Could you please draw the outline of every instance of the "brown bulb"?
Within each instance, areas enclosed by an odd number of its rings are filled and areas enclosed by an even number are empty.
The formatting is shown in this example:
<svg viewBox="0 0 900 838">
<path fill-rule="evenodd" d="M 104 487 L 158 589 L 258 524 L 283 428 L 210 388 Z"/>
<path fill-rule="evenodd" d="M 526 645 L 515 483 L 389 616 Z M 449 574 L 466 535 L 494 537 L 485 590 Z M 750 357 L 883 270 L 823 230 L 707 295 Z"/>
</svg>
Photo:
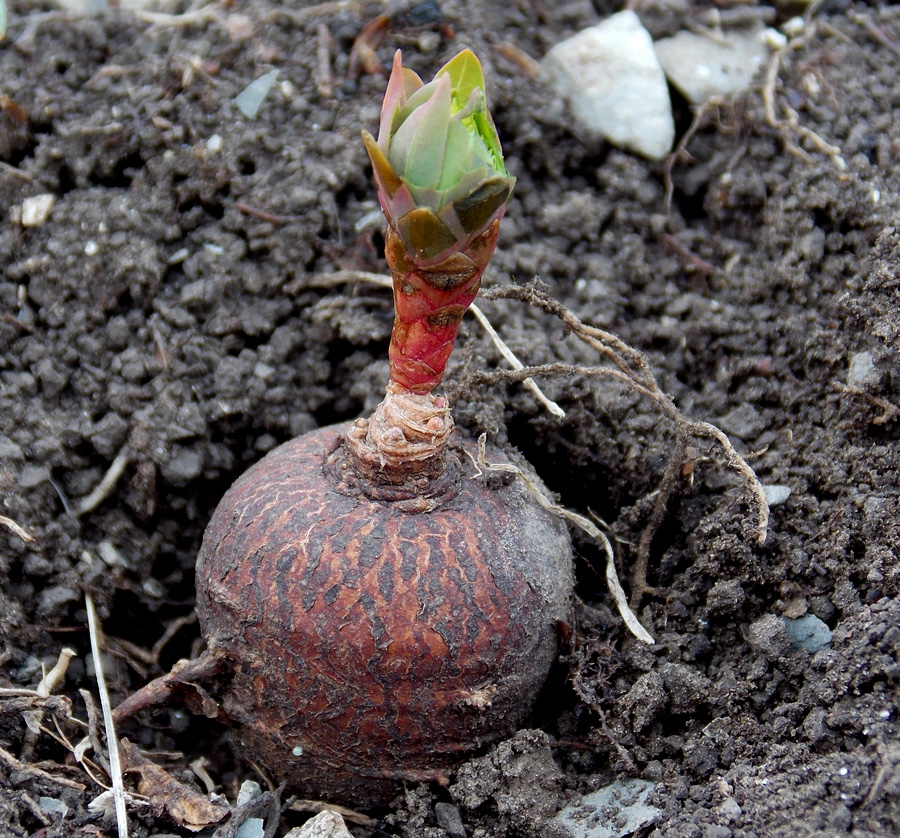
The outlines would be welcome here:
<svg viewBox="0 0 900 838">
<path fill-rule="evenodd" d="M 235 729 L 236 751 L 264 767 L 297 794 L 364 807 L 388 802 L 405 781 L 443 780 L 448 771 L 478 749 L 514 732 L 527 715 L 558 653 L 558 626 L 569 619 L 572 589 L 571 546 L 565 525 L 538 505 L 520 477 L 479 474 L 477 443 L 453 433 L 441 475 L 417 478 L 431 495 L 425 513 L 387 486 L 374 486 L 358 478 L 347 452 L 349 424 L 314 431 L 277 448 L 242 476 L 224 496 L 206 531 L 198 562 L 198 615 L 212 654 L 224 659 L 232 675 L 219 698 Z M 510 462 L 500 451 L 487 449 L 488 462 Z"/>
</svg>

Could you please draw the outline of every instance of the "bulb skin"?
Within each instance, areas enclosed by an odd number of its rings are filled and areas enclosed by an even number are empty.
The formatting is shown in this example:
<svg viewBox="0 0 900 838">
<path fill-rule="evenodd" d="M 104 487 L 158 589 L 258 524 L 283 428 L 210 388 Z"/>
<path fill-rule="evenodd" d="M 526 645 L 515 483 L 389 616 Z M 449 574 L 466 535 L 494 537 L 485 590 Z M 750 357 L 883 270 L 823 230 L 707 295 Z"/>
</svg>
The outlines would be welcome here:
<svg viewBox="0 0 900 838">
<path fill-rule="evenodd" d="M 528 714 L 557 656 L 560 628 L 570 620 L 573 584 L 571 543 L 564 523 L 540 507 L 520 478 L 479 472 L 477 443 L 455 431 L 448 446 L 448 488 L 439 507 L 425 513 L 404 511 L 402 504 L 379 498 L 378 486 L 361 486 L 344 455 L 347 424 L 317 430 L 278 447 L 243 475 L 224 496 L 206 530 L 197 565 L 199 620 L 211 654 L 222 657 L 230 674 L 219 700 L 234 729 L 235 749 L 300 795 L 365 808 L 386 804 L 409 781 L 446 781 L 447 773 L 472 753 L 514 732 Z M 510 462 L 504 454 L 488 447 L 487 462 Z"/>
</svg>

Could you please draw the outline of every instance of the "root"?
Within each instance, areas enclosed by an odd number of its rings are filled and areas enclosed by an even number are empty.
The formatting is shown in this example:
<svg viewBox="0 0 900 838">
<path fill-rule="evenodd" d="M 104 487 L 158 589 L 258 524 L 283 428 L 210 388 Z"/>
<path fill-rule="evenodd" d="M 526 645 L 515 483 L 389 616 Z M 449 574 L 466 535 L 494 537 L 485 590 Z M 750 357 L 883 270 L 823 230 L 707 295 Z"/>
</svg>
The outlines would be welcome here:
<svg viewBox="0 0 900 838">
<path fill-rule="evenodd" d="M 682 470 L 691 440 L 702 439 L 714 441 L 721 450 L 725 465 L 737 473 L 742 482 L 756 516 L 754 534 L 759 545 L 764 543 L 768 533 L 769 508 L 762 485 L 753 470 L 720 429 L 707 422 L 693 420 L 682 414 L 669 396 L 661 390 L 644 355 L 609 332 L 585 324 L 573 313 L 551 297 L 532 287 L 506 286 L 482 291 L 486 299 L 513 299 L 528 303 L 558 317 L 570 332 L 600 354 L 604 364 L 597 366 L 586 366 L 555 363 L 509 371 L 500 370 L 470 374 L 466 382 L 468 389 L 505 382 L 519 382 L 528 377 L 570 377 L 576 375 L 605 378 L 617 381 L 629 390 L 648 398 L 674 426 L 675 443 L 654 501 L 654 506 L 640 539 L 632 580 L 631 608 L 636 608 L 645 593 L 657 593 L 647 585 L 646 578 L 651 543 L 665 516 L 668 501 L 674 490 Z"/>
<path fill-rule="evenodd" d="M 777 90 L 782 59 L 789 53 L 806 45 L 816 34 L 816 23 L 808 23 L 804 34 L 794 38 L 783 47 L 774 52 L 767 69 L 762 90 L 762 96 L 766 119 L 769 125 L 780 133 L 785 150 L 809 163 L 814 162 L 814 157 L 796 142 L 794 136 L 804 140 L 817 151 L 828 156 L 839 171 L 846 170 L 846 163 L 842 156 L 840 148 L 827 142 L 812 130 L 801 124 L 799 114 L 787 101 L 778 101 L 784 118 L 776 113 Z"/>
<path fill-rule="evenodd" d="M 592 521 L 566 508 L 552 502 L 529 478 L 522 470 L 511 464 L 492 464 L 487 462 L 485 454 L 486 442 L 486 433 L 479 437 L 479 457 L 476 465 L 480 470 L 505 472 L 514 474 L 521 478 L 541 507 L 552 513 L 564 518 L 577 526 L 602 546 L 607 556 L 606 577 L 608 589 L 627 628 L 641 642 L 652 645 L 655 641 L 642 625 L 630 607 L 617 575 L 613 548 L 608 538 Z"/>
</svg>

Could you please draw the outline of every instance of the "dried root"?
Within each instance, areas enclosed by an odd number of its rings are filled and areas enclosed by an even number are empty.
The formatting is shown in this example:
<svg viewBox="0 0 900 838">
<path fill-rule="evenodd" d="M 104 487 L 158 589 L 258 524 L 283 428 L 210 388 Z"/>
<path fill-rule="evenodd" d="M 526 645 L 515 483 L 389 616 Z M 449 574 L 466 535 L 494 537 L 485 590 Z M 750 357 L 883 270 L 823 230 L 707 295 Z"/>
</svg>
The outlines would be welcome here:
<svg viewBox="0 0 900 838">
<path fill-rule="evenodd" d="M 661 390 L 645 357 L 613 334 L 583 323 L 563 305 L 534 287 L 505 286 L 484 290 L 482 296 L 488 299 L 513 299 L 528 303 L 558 317 L 570 332 L 600 354 L 602 362 L 598 367 L 557 363 L 512 370 L 498 370 L 471 374 L 466 382 L 469 387 L 490 386 L 505 382 L 519 382 L 527 378 L 584 376 L 605 378 L 617 381 L 630 390 L 648 398 L 673 425 L 675 442 L 661 482 L 655 494 L 654 506 L 640 539 L 632 579 L 631 608 L 636 608 L 644 594 L 656 592 L 645 582 L 651 542 L 664 518 L 668 501 L 676 487 L 684 465 L 690 459 L 687 454 L 692 442 L 699 439 L 715 441 L 720 448 L 725 464 L 739 475 L 756 514 L 755 537 L 759 544 L 765 543 L 768 529 L 769 509 L 762 485 L 753 470 L 722 431 L 709 423 L 690 419 L 682 414 L 669 396 Z M 611 548 L 606 540 L 607 555 L 611 556 Z M 608 566 L 607 579 L 613 589 Z"/>
<path fill-rule="evenodd" d="M 789 53 L 806 45 L 816 34 L 816 22 L 810 22 L 803 33 L 789 41 L 786 45 L 774 52 L 767 69 L 762 90 L 763 104 L 768 124 L 780 133 L 785 150 L 809 163 L 814 162 L 814 157 L 799 144 L 795 137 L 804 141 L 816 151 L 829 157 L 836 168 L 840 171 L 846 170 L 846 163 L 842 156 L 840 148 L 827 142 L 813 131 L 802 124 L 798 113 L 786 100 L 777 96 L 779 73 L 783 60 Z"/>
</svg>

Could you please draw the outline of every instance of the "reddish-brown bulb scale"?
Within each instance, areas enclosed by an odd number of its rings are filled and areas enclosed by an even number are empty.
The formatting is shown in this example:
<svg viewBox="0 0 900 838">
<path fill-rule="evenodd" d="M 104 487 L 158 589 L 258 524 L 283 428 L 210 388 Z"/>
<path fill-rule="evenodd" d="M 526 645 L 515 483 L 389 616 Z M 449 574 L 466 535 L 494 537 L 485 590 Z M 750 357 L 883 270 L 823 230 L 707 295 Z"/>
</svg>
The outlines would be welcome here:
<svg viewBox="0 0 900 838">
<path fill-rule="evenodd" d="M 387 802 L 406 780 L 438 780 L 470 753 L 514 731 L 528 713 L 557 654 L 559 626 L 568 619 L 572 587 L 571 546 L 565 526 L 536 503 L 521 479 L 478 474 L 476 442 L 453 433 L 440 502 L 429 512 L 403 511 L 405 504 L 374 498 L 360 487 L 345 459 L 347 424 L 315 431 L 281 446 L 244 474 L 224 496 L 206 531 L 198 563 L 198 615 L 212 654 L 225 659 L 232 674 L 221 698 L 224 711 L 235 725 L 236 748 L 301 794 L 362 807 Z M 488 449 L 488 462 L 510 462 L 500 451 Z"/>
</svg>

